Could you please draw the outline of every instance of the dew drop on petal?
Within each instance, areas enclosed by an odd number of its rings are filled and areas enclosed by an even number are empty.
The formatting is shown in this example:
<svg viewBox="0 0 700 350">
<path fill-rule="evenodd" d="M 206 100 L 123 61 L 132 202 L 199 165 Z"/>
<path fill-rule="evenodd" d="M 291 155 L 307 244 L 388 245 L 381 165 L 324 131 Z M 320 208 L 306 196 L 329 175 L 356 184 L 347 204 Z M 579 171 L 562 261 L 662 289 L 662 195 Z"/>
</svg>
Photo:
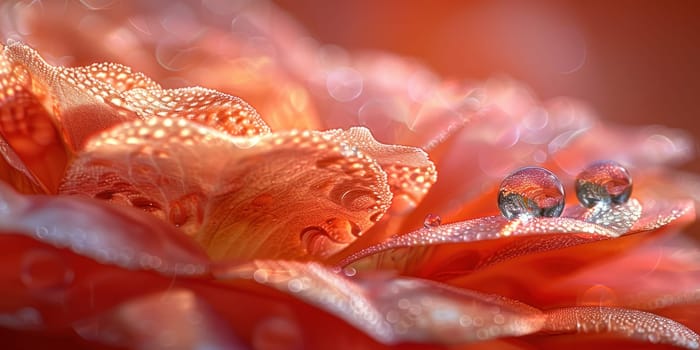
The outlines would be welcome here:
<svg viewBox="0 0 700 350">
<path fill-rule="evenodd" d="M 559 179 L 552 172 L 540 167 L 524 167 L 513 172 L 504 179 L 500 186 L 498 197 L 498 205 L 501 212 L 506 219 L 514 219 L 520 217 L 556 217 L 560 216 L 564 208 L 565 200 L 564 189 Z"/>
<path fill-rule="evenodd" d="M 632 190 L 632 179 L 627 169 L 618 163 L 613 161 L 601 161 L 588 165 L 577 177 L 575 183 L 576 194 L 580 202 L 586 207 L 591 208 L 600 203 L 608 205 L 625 203 L 630 197 Z"/>
<path fill-rule="evenodd" d="M 329 240 L 329 233 L 324 229 L 320 227 L 316 226 L 306 227 L 300 234 L 301 245 L 309 255 L 320 257 L 324 255 L 324 251 L 327 247 L 327 243 Z"/>
<path fill-rule="evenodd" d="M 438 227 L 441 223 L 441 218 L 439 215 L 433 214 L 427 214 L 425 218 L 423 223 L 425 228 L 433 228 Z"/>
<path fill-rule="evenodd" d="M 58 254 L 47 250 L 35 250 L 27 253 L 23 258 L 21 264 L 21 273 L 20 278 L 23 284 L 28 288 L 36 290 L 56 289 L 68 286 L 73 280 L 74 276 L 74 272 Z"/>
</svg>

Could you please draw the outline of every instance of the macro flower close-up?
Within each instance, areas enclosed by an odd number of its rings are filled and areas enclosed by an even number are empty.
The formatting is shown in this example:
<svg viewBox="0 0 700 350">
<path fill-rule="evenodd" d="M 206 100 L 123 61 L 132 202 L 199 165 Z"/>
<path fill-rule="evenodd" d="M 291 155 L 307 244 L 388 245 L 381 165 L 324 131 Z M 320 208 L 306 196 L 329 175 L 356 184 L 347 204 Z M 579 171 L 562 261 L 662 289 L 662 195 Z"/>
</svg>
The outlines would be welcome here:
<svg viewBox="0 0 700 350">
<path fill-rule="evenodd" d="M 657 101 L 638 100 L 628 116 L 613 121 L 605 115 L 634 93 L 628 88 L 609 104 L 593 89 L 590 67 L 606 65 L 582 19 L 573 21 L 574 5 L 456 4 L 447 1 L 442 10 L 395 2 L 346 4 L 330 10 L 326 3 L 210 0 L 134 2 L 116 0 L 18 1 L 0 1 L 0 346 L 5 349 L 478 349 L 700 348 L 700 231 L 694 222 L 700 187 L 695 160 L 697 131 L 672 118 L 644 122 L 644 110 L 654 111 Z M 398 29 L 384 22 L 385 15 L 412 23 L 385 48 L 357 48 L 356 41 L 379 42 Z M 432 50 L 450 37 L 468 30 L 461 48 Z M 580 98 L 560 97 L 567 94 L 566 79 L 581 85 Z M 444 65 L 483 67 L 483 71 L 439 68 Z M 425 36 L 416 34 L 416 18 L 425 19 Z M 375 33 L 371 18 L 387 27 Z M 340 43 L 323 42 L 335 34 Z"/>
</svg>

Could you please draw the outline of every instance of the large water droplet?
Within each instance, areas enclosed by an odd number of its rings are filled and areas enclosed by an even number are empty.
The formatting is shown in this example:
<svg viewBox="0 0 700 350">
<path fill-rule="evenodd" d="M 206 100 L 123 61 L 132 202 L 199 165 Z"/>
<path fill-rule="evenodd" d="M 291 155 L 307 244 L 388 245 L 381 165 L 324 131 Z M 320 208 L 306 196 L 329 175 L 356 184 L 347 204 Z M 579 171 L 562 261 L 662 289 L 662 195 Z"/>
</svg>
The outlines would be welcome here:
<svg viewBox="0 0 700 350">
<path fill-rule="evenodd" d="M 607 205 L 625 203 L 630 197 L 632 190 L 632 179 L 626 168 L 614 161 L 600 161 L 587 166 L 577 177 L 575 183 L 576 194 L 580 202 L 586 207 L 591 208 L 600 203 Z"/>
<path fill-rule="evenodd" d="M 501 184 L 498 197 L 498 205 L 501 212 L 506 219 L 512 219 L 531 216 L 536 217 L 556 217 L 560 216 L 564 208 L 565 200 L 564 189 L 559 179 L 552 172 L 540 167 L 525 167 L 515 171 L 506 177 Z"/>
<path fill-rule="evenodd" d="M 57 289 L 68 286 L 74 280 L 74 272 L 61 257 L 57 253 L 47 250 L 35 250 L 29 252 L 23 257 L 21 265 L 21 273 L 20 278 L 23 284 L 28 288 L 36 290 Z"/>
<path fill-rule="evenodd" d="M 439 215 L 431 214 L 427 214 L 424 220 L 424 227 L 427 228 L 433 228 L 438 227 L 441 223 L 441 218 Z"/>
</svg>

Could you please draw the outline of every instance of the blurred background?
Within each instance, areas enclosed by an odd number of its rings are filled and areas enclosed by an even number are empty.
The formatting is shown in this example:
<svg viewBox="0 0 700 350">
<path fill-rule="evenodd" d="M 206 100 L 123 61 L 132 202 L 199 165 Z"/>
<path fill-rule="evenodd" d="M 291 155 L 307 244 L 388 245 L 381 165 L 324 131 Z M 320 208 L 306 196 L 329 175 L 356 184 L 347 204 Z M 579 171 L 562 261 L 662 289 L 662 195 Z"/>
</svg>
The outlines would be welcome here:
<svg viewBox="0 0 700 350">
<path fill-rule="evenodd" d="M 661 124 L 686 130 L 693 134 L 697 154 L 700 137 L 700 67 L 700 3 L 693 1 L 554 1 L 524 2 L 512 0 L 484 1 L 443 1 L 439 2 L 388 0 L 384 1 L 362 0 L 335 2 L 312 0 L 278 0 L 274 1 L 302 23 L 313 37 L 324 43 L 335 44 L 351 50 L 384 50 L 417 58 L 445 77 L 482 80 L 495 75 L 504 74 L 526 83 L 542 99 L 565 95 L 587 101 L 605 119 L 633 125 Z M 700 162 L 696 161 L 685 166 L 689 170 L 700 171 Z"/>
</svg>

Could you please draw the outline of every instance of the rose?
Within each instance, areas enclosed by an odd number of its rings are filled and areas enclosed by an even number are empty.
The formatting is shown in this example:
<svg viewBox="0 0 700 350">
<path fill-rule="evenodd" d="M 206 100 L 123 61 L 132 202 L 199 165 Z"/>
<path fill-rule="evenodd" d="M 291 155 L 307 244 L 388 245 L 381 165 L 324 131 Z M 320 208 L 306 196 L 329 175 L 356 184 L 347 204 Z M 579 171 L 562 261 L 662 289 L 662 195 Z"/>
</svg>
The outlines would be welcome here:
<svg viewBox="0 0 700 350">
<path fill-rule="evenodd" d="M 494 219 L 463 220 L 494 211 L 494 177 L 538 158 L 564 177 L 594 159 L 611 157 L 649 170 L 681 152 L 648 154 L 658 140 L 680 144 L 684 139 L 654 129 L 624 136 L 601 126 L 579 135 L 596 123 L 566 100 L 543 109 L 510 81 L 475 90 L 439 84 L 420 100 L 408 103 L 407 119 L 382 121 L 377 129 L 383 140 L 424 147 L 438 165 L 440 180 L 431 188 L 436 172 L 424 152 L 416 148 L 380 144 L 364 129 L 325 131 L 269 131 L 258 113 L 238 98 L 203 89 L 168 90 L 124 66 L 106 65 L 70 69 L 47 66 L 29 47 L 12 42 L 3 51 L 4 87 L 3 104 L 14 122 L 3 128 L 6 180 L 23 192 L 63 193 L 57 197 L 25 197 L 3 189 L 8 286 L 6 327 L 60 333 L 75 343 L 72 331 L 91 341 L 131 347 L 193 346 L 209 343 L 229 348 L 239 342 L 261 348 L 277 346 L 324 347 L 344 339 L 346 346 L 376 346 L 401 342 L 448 344 L 490 340 L 492 345 L 555 345 L 562 338 L 537 335 L 515 340 L 498 340 L 504 336 L 551 332 L 608 333 L 618 337 L 696 347 L 698 335 L 669 319 L 619 306 L 650 310 L 693 302 L 693 264 L 670 242 L 643 245 L 645 240 L 659 236 L 666 221 L 689 221 L 692 203 L 668 199 L 670 189 L 655 193 L 652 174 L 635 174 L 635 196 L 640 198 L 642 211 L 623 223 L 629 235 L 609 240 L 599 233 L 612 225 L 583 214 L 570 201 L 569 219 L 545 219 L 548 229 L 529 223 L 504 232 L 505 219 L 497 219 L 488 234 L 510 233 L 513 237 L 470 243 L 463 239 Z M 395 84 L 365 78 L 362 86 L 373 96 L 405 97 Z M 339 71 L 341 77 L 403 66 L 399 61 L 373 61 Z M 626 279 L 612 279 L 602 270 L 646 276 L 645 294 L 629 287 Z M 426 212 L 442 214 L 444 222 L 465 221 L 454 225 L 431 226 L 406 234 L 421 225 Z M 317 106 L 342 119 L 345 104 L 317 99 Z M 605 212 L 615 219 L 634 212 L 633 201 Z M 374 243 L 348 261 L 357 264 L 339 274 L 332 265 Z M 36 133 L 17 128 L 27 115 L 43 134 L 37 143 Z M 641 146 L 632 148 L 594 142 L 602 138 Z M 122 207 L 65 195 L 88 195 Z M 33 157 L 38 153 L 55 155 L 48 164 Z M 267 108 L 273 116 L 284 107 L 272 102 Z M 683 283 L 668 286 L 658 282 L 680 277 Z M 390 267 L 403 277 L 372 271 Z M 456 238 L 446 233 L 456 226 L 464 235 Z M 466 176 L 463 163 L 480 166 Z M 682 319 L 672 306 L 666 316 Z M 329 95 L 343 96 L 343 92 L 328 88 Z M 659 256 L 650 272 L 643 268 Z M 312 80 L 305 95 L 319 86 Z M 400 72 L 390 81 L 406 81 Z M 273 130 L 285 130 L 282 118 Z M 365 103 L 365 112 L 378 105 Z M 576 220 L 576 229 L 563 224 Z"/>
</svg>

